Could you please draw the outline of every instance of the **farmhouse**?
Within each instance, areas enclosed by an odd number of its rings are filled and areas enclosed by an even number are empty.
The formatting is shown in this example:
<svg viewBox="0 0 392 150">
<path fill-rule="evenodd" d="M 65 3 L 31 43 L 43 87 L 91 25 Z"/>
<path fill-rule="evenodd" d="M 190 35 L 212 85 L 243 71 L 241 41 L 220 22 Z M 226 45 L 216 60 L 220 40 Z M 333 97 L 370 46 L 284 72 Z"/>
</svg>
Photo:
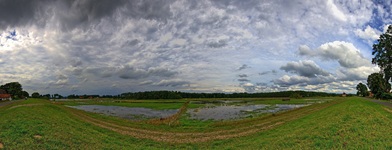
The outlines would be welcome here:
<svg viewBox="0 0 392 150">
<path fill-rule="evenodd" d="M 8 93 L 4 90 L 0 89 L 0 100 L 12 100 L 11 95 L 10 94 L 6 94 Z"/>
</svg>

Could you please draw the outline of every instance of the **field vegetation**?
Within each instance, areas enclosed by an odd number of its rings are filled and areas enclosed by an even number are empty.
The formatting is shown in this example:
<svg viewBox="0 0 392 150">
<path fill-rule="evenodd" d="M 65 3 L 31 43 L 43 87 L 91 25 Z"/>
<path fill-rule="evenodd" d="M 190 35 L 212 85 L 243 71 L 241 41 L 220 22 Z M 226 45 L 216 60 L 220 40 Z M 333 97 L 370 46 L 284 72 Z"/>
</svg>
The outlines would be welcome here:
<svg viewBox="0 0 392 150">
<path fill-rule="evenodd" d="M 177 122 L 158 120 L 132 121 L 114 117 L 91 113 L 67 107 L 68 102 L 56 102 L 38 99 L 33 99 L 18 101 L 11 104 L 0 106 L 0 146 L 7 149 L 125 149 L 191 149 L 195 148 L 206 149 L 308 149 L 312 148 L 333 149 L 349 148 L 354 149 L 392 149 L 392 138 L 390 126 L 392 125 L 392 109 L 362 98 L 356 97 L 339 98 L 335 97 L 323 103 L 317 103 L 289 111 L 238 120 L 218 121 L 200 121 L 187 119 L 184 115 L 174 118 Z M 187 107 L 191 104 L 184 100 L 180 100 L 178 104 L 172 103 L 177 108 Z M 156 101 L 149 105 L 159 110 L 169 106 L 158 107 L 159 103 Z M 149 101 L 141 101 L 138 106 L 148 105 Z M 278 103 L 278 100 L 263 100 L 272 103 Z M 310 101 L 304 98 L 297 101 Z M 99 103 L 97 102 L 84 101 L 88 103 Z M 121 102 L 109 102 L 121 104 Z"/>
</svg>

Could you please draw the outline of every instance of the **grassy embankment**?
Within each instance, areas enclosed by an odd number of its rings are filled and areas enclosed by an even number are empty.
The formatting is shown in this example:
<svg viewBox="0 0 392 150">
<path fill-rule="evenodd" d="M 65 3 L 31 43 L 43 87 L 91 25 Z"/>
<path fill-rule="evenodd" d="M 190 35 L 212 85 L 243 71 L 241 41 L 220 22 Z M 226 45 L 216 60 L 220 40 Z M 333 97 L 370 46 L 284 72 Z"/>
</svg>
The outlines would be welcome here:
<svg viewBox="0 0 392 150">
<path fill-rule="evenodd" d="M 8 106 L 0 107 L 0 146 L 12 149 L 67 149 L 72 148 L 87 149 L 106 148 L 115 149 L 132 148 L 136 149 L 185 148 L 214 148 L 218 149 L 231 148 L 246 149 L 244 148 L 258 149 L 262 148 L 271 149 L 293 148 L 297 149 L 308 148 L 356 148 L 367 149 L 392 148 L 392 136 L 391 132 L 392 118 L 391 110 L 379 105 L 360 98 L 341 98 L 327 103 L 317 104 L 287 112 L 256 118 L 234 121 L 229 121 L 214 123 L 210 126 L 199 129 L 185 128 L 180 126 L 153 125 L 142 122 L 134 122 L 85 112 L 76 110 L 42 100 L 30 100 L 17 102 Z"/>
</svg>

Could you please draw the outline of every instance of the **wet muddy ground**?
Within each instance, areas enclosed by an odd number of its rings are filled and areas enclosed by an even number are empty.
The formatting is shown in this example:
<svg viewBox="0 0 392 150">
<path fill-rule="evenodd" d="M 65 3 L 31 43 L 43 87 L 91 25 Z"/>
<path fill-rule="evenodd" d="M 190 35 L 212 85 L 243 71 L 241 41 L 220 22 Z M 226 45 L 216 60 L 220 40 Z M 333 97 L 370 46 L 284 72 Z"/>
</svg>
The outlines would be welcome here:
<svg viewBox="0 0 392 150">
<path fill-rule="evenodd" d="M 282 104 L 270 105 L 260 104 L 248 105 L 250 104 L 242 105 L 227 105 L 223 104 L 225 105 L 215 106 L 209 106 L 201 108 L 189 109 L 187 112 L 189 115 L 191 119 L 206 120 L 221 120 L 238 119 L 255 116 L 262 114 L 269 113 L 276 113 L 276 112 L 289 110 L 309 105 L 307 104 Z"/>
<path fill-rule="evenodd" d="M 78 109 L 90 112 L 98 113 L 113 116 L 115 116 L 127 119 L 134 120 L 139 120 L 153 118 L 162 118 L 170 116 L 176 113 L 179 110 L 175 109 L 161 110 L 157 110 L 146 108 L 137 108 L 118 106 L 113 106 L 93 105 L 81 105 L 77 106 L 67 106 L 69 107 Z"/>
<path fill-rule="evenodd" d="M 203 107 L 188 109 L 185 114 L 189 119 L 204 120 L 226 120 L 239 119 L 253 117 L 265 114 L 273 113 L 290 110 L 306 106 L 316 103 L 326 102 L 324 100 L 316 101 L 312 99 L 308 103 L 304 104 L 255 104 L 249 101 L 233 100 L 199 101 L 193 101 L 190 103 L 197 104 L 203 104 Z M 92 112 L 107 115 L 120 117 L 125 119 L 134 120 L 140 120 L 156 118 L 164 118 L 173 115 L 178 112 L 178 109 L 174 109 L 158 110 L 148 108 L 138 107 L 111 106 L 98 105 L 80 105 L 76 106 L 67 106 L 85 111 Z"/>
</svg>

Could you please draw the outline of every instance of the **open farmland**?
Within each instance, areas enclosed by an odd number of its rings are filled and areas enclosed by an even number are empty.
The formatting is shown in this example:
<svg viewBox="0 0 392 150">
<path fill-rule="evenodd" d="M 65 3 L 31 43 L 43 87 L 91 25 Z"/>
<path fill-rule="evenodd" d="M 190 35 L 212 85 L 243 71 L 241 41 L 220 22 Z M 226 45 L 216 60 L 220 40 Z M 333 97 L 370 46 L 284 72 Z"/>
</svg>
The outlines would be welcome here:
<svg viewBox="0 0 392 150">
<path fill-rule="evenodd" d="M 345 98 L 325 98 L 325 101 L 289 110 L 252 116 L 238 119 L 218 120 L 206 120 L 190 119 L 187 110 L 206 107 L 201 103 L 192 103 L 188 100 L 171 100 L 165 101 L 149 100 L 121 102 L 99 101 L 82 101 L 84 105 L 91 105 L 112 106 L 116 104 L 128 107 L 144 107 L 156 110 L 177 109 L 177 113 L 167 118 L 146 118 L 139 120 L 126 119 L 118 117 L 88 112 L 70 107 L 81 103 L 81 101 L 57 102 L 35 99 L 20 101 L 0 107 L 0 146 L 11 149 L 61 149 L 78 148 L 89 149 L 102 148 L 117 149 L 123 148 L 146 149 L 160 149 L 164 148 L 171 149 L 175 148 L 182 149 L 196 148 L 221 149 L 235 148 L 240 149 L 258 149 L 263 148 L 267 149 L 332 148 L 364 148 L 368 149 L 391 148 L 392 144 L 389 125 L 392 125 L 392 109 L 359 97 L 349 97 Z M 266 100 L 248 99 L 255 104 L 278 104 L 283 102 L 278 100 Z M 289 101 L 293 104 L 308 103 L 309 98 Z M 236 105 L 240 101 L 233 99 L 227 99 Z M 172 107 L 163 103 L 173 103 Z M 217 100 L 201 100 L 212 102 Z"/>
</svg>

